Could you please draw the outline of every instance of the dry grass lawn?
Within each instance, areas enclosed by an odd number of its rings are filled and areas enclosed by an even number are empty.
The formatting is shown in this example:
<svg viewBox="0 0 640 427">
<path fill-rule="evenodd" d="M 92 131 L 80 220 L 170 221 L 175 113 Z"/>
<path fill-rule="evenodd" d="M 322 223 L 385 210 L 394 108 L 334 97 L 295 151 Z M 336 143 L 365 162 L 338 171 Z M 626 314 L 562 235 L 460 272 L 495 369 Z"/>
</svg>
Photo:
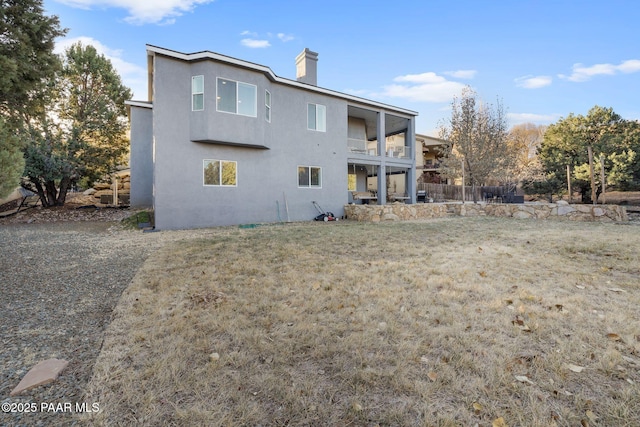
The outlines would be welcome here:
<svg viewBox="0 0 640 427">
<path fill-rule="evenodd" d="M 106 425 L 391 426 L 640 426 L 640 225 L 517 220 L 481 217 L 384 224 L 346 222 L 275 225 L 253 229 L 223 228 L 207 232 L 207 237 L 172 243 L 147 262 L 123 296 L 109 330 L 86 400 L 100 402 L 101 412 L 88 418 L 90 424 Z"/>
</svg>

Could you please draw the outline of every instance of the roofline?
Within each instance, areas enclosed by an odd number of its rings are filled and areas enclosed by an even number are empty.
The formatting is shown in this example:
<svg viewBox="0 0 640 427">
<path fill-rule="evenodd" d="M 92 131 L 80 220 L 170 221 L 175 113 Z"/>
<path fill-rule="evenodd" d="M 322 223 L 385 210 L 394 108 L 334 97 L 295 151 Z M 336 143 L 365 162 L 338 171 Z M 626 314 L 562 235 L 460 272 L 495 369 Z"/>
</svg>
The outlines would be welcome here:
<svg viewBox="0 0 640 427">
<path fill-rule="evenodd" d="M 153 105 L 151 102 L 145 101 L 128 100 L 124 103 L 129 107 L 137 107 L 153 109 Z"/>
<path fill-rule="evenodd" d="M 416 134 L 416 139 L 431 140 L 432 140 L 435 142 L 440 142 L 444 144 L 448 144 L 450 142 L 441 138 L 431 136 L 423 134 Z"/>
<path fill-rule="evenodd" d="M 189 62 L 194 61 L 210 59 L 238 66 L 260 72 L 266 75 L 271 81 L 294 87 L 344 99 L 350 101 L 368 105 L 387 110 L 392 110 L 407 115 L 418 116 L 418 112 L 367 99 L 320 87 L 277 76 L 269 67 L 216 53 L 209 51 L 203 51 L 187 54 L 164 48 L 147 44 L 146 46 L 148 54 L 157 54 Z"/>
<path fill-rule="evenodd" d="M 153 109 L 153 104 L 150 102 L 144 101 L 126 100 L 125 103 L 128 118 L 131 120 L 131 108 L 134 107 L 144 108 L 149 109 Z"/>
</svg>

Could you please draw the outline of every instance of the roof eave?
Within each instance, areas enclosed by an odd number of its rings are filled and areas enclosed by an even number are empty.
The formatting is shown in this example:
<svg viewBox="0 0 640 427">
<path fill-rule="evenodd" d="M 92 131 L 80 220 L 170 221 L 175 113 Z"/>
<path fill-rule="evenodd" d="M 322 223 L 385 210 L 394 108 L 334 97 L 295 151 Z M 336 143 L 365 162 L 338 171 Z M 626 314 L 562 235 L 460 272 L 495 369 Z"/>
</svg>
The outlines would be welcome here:
<svg viewBox="0 0 640 427">
<path fill-rule="evenodd" d="M 277 76 L 269 67 L 212 52 L 208 51 L 204 51 L 187 54 L 147 44 L 147 52 L 151 54 L 157 54 L 189 62 L 209 59 L 227 63 L 259 72 L 264 73 L 269 80 L 282 84 L 339 98 L 349 101 L 367 105 L 381 109 L 390 110 L 406 115 L 414 116 L 418 116 L 418 112 L 367 99 L 320 87 Z"/>
</svg>

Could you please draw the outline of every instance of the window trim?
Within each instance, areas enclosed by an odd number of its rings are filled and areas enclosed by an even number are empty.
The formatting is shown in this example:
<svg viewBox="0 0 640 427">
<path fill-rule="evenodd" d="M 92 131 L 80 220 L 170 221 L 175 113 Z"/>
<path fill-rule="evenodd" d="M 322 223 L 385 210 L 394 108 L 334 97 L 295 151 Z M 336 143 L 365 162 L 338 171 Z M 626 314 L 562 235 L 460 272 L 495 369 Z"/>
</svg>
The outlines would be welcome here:
<svg viewBox="0 0 640 427">
<path fill-rule="evenodd" d="M 265 120 L 270 123 L 271 123 L 271 92 L 265 89 Z"/>
<path fill-rule="evenodd" d="M 296 169 L 297 175 L 298 188 L 302 188 L 321 189 L 322 187 L 322 167 L 318 166 L 308 165 L 298 165 Z M 300 185 L 300 168 L 306 168 L 308 171 L 309 181 L 309 185 Z M 311 170 L 316 168 L 319 172 L 319 185 L 312 185 L 312 178 Z"/>
<path fill-rule="evenodd" d="M 238 186 L 238 174 L 237 161 L 217 159 L 203 159 L 202 169 L 203 173 L 203 187 L 223 187 L 232 188 Z M 207 161 L 210 164 L 214 162 L 220 162 L 219 175 L 219 180 L 220 184 L 206 184 L 206 177 L 205 172 L 207 165 Z M 234 181 L 235 183 L 231 185 L 222 183 L 223 165 L 225 163 L 233 163 L 235 166 L 235 177 Z"/>
<path fill-rule="evenodd" d="M 192 111 L 204 111 L 205 107 L 204 106 L 204 75 L 194 75 L 196 76 L 192 76 L 191 90 L 192 96 Z M 200 79 L 201 81 L 202 88 L 202 92 L 196 92 L 194 87 L 194 83 L 196 79 Z M 202 108 L 196 109 L 195 106 L 195 99 L 199 94 L 202 98 Z"/>
<path fill-rule="evenodd" d="M 326 105 L 313 103 L 307 103 L 307 129 L 310 130 L 320 132 L 326 132 Z M 315 106 L 315 128 L 310 127 L 309 118 L 309 109 L 311 105 Z M 319 129 L 318 123 L 322 122 L 322 129 Z M 320 109 L 324 114 L 319 114 Z M 321 106 L 323 108 L 317 108 Z M 319 120 L 321 118 L 324 120 Z"/>
<path fill-rule="evenodd" d="M 246 117 L 257 117 L 257 85 L 227 78 L 223 77 L 216 77 L 216 111 L 219 112 L 238 115 Z M 219 81 L 222 80 L 235 83 L 235 112 L 223 110 L 222 111 L 219 107 L 220 96 L 219 93 Z M 240 86 L 242 85 L 253 88 L 253 113 L 252 115 L 240 113 L 239 111 L 240 97 Z"/>
</svg>

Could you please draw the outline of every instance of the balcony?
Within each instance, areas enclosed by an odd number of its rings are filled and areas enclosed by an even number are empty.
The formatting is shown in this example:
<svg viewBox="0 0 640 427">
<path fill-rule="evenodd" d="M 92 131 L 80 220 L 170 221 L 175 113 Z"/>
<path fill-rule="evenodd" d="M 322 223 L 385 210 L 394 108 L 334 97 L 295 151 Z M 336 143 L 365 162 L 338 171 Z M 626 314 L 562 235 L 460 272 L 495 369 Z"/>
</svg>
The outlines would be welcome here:
<svg viewBox="0 0 640 427">
<path fill-rule="evenodd" d="M 386 157 L 405 159 L 411 159 L 411 147 L 407 146 L 387 146 L 386 151 Z"/>
<path fill-rule="evenodd" d="M 348 149 L 351 153 L 367 155 L 373 156 L 377 156 L 377 141 L 369 141 L 362 139 L 358 139 L 348 138 Z"/>
<path fill-rule="evenodd" d="M 430 170 L 435 171 L 441 167 L 441 162 L 437 160 L 431 159 L 427 159 L 424 161 L 424 165 L 418 167 L 421 169 L 428 170 Z"/>
</svg>

